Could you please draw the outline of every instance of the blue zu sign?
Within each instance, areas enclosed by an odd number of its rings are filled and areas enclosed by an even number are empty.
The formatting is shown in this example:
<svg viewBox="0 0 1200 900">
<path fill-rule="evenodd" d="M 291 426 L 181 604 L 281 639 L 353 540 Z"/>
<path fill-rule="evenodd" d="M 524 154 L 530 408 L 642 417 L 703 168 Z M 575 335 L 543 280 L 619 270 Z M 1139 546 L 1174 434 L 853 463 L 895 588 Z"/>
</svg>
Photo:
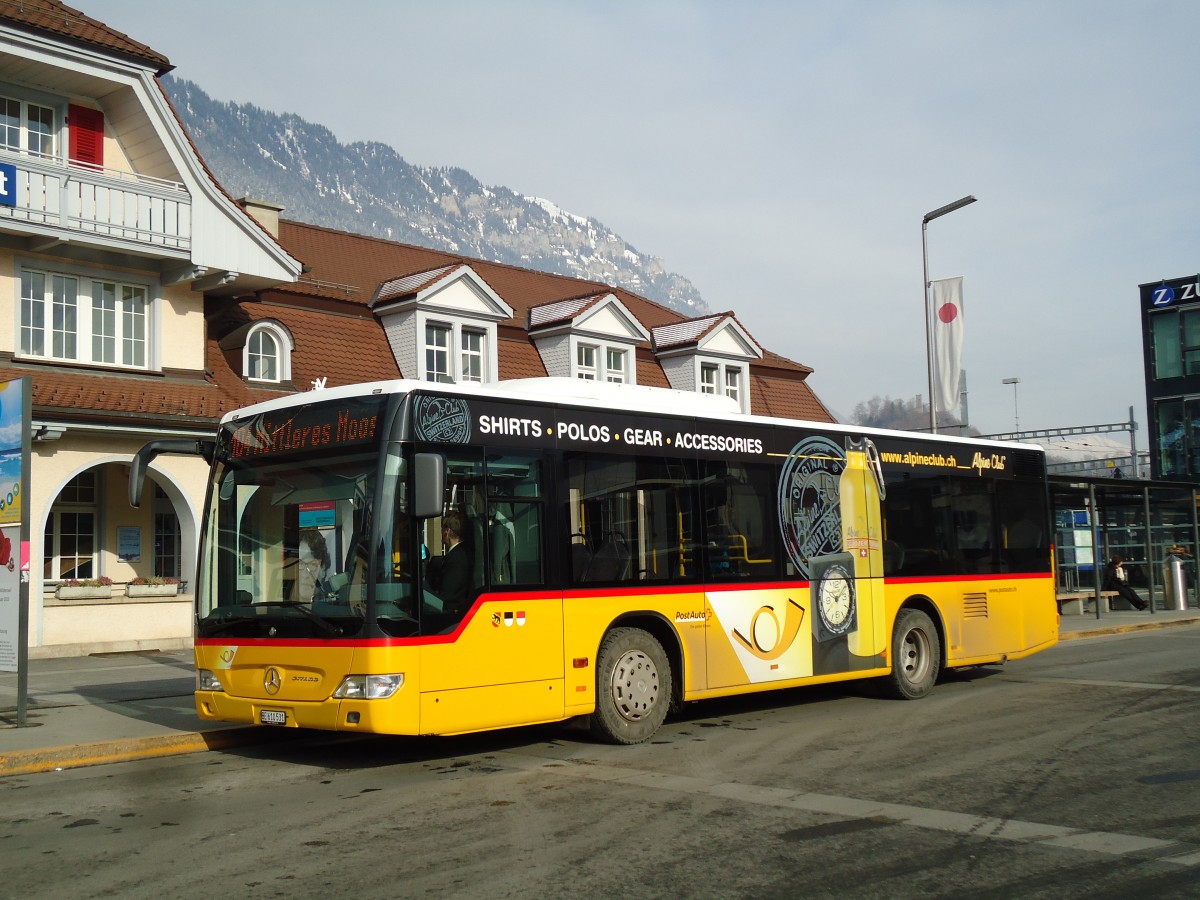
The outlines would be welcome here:
<svg viewBox="0 0 1200 900">
<path fill-rule="evenodd" d="M 12 164 L 0 163 L 0 206 L 15 206 L 17 193 L 16 184 L 16 167 Z"/>
</svg>

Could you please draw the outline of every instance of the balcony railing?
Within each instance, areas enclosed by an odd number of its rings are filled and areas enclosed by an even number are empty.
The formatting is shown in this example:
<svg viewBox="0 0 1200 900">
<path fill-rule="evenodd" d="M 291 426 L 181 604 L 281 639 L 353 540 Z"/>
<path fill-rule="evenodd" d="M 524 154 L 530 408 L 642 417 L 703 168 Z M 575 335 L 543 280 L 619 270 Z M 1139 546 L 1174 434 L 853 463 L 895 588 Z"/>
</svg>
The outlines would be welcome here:
<svg viewBox="0 0 1200 900">
<path fill-rule="evenodd" d="M 97 166 L 74 164 L 70 165 L 29 155 L 0 151 L 0 161 L 16 165 L 15 206 L 0 206 L 0 223 L 7 219 L 91 234 L 117 241 L 181 251 L 191 249 L 191 198 L 182 184 Z"/>
</svg>

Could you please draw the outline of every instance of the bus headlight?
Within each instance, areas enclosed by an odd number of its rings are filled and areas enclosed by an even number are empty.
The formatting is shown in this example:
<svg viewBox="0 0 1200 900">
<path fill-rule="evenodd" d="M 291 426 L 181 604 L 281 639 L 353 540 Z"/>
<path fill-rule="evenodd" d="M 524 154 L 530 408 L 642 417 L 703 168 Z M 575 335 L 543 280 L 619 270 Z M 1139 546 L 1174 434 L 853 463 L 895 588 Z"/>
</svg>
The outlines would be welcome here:
<svg viewBox="0 0 1200 900">
<path fill-rule="evenodd" d="M 390 697 L 404 684 L 404 674 L 381 674 L 379 675 L 351 675 L 346 677 L 334 692 L 332 696 L 337 699 L 386 699 Z"/>
<path fill-rule="evenodd" d="M 197 690 L 204 691 L 212 691 L 223 692 L 224 690 L 220 682 L 211 670 L 203 669 L 199 669 L 197 673 Z"/>
</svg>

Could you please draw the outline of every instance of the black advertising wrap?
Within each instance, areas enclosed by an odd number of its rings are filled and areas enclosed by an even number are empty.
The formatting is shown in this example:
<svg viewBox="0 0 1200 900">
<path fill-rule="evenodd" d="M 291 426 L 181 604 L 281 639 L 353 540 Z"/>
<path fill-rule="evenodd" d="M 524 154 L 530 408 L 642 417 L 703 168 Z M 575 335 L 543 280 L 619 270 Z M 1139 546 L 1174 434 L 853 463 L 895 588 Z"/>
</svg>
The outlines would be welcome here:
<svg viewBox="0 0 1200 900">
<path fill-rule="evenodd" d="M 493 402 L 473 398 L 439 395 L 418 395 L 412 405 L 412 433 L 417 440 L 426 442 L 576 450 L 661 456 L 698 455 L 745 459 L 768 459 L 772 429 L 720 421 L 560 406 Z"/>
<path fill-rule="evenodd" d="M 422 394 L 413 397 L 411 434 L 421 442 L 574 450 L 661 456 L 696 455 L 700 457 L 735 460 L 786 461 L 800 454 L 808 457 L 806 441 L 817 440 L 816 456 L 830 458 L 811 462 L 820 469 L 823 461 L 839 471 L 845 435 L 800 427 L 794 428 L 720 420 L 540 404 L 498 402 L 458 396 Z M 967 472 L 981 477 L 1008 478 L 1015 474 L 1011 450 L 988 445 L 883 437 L 874 437 L 884 472 Z"/>
</svg>

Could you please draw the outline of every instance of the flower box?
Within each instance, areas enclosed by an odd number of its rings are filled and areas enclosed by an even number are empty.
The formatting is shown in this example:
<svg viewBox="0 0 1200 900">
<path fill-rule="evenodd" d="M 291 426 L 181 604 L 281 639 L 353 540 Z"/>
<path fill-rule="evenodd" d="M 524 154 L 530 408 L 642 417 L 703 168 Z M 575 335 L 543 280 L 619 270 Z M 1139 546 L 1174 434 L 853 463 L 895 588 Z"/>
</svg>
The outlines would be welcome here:
<svg viewBox="0 0 1200 900">
<path fill-rule="evenodd" d="M 179 584 L 127 584 L 125 592 L 126 596 L 130 598 L 174 596 L 178 594 Z"/>
<path fill-rule="evenodd" d="M 64 600 L 110 599 L 112 595 L 111 586 L 76 586 L 60 585 L 56 590 L 56 598 Z"/>
</svg>

